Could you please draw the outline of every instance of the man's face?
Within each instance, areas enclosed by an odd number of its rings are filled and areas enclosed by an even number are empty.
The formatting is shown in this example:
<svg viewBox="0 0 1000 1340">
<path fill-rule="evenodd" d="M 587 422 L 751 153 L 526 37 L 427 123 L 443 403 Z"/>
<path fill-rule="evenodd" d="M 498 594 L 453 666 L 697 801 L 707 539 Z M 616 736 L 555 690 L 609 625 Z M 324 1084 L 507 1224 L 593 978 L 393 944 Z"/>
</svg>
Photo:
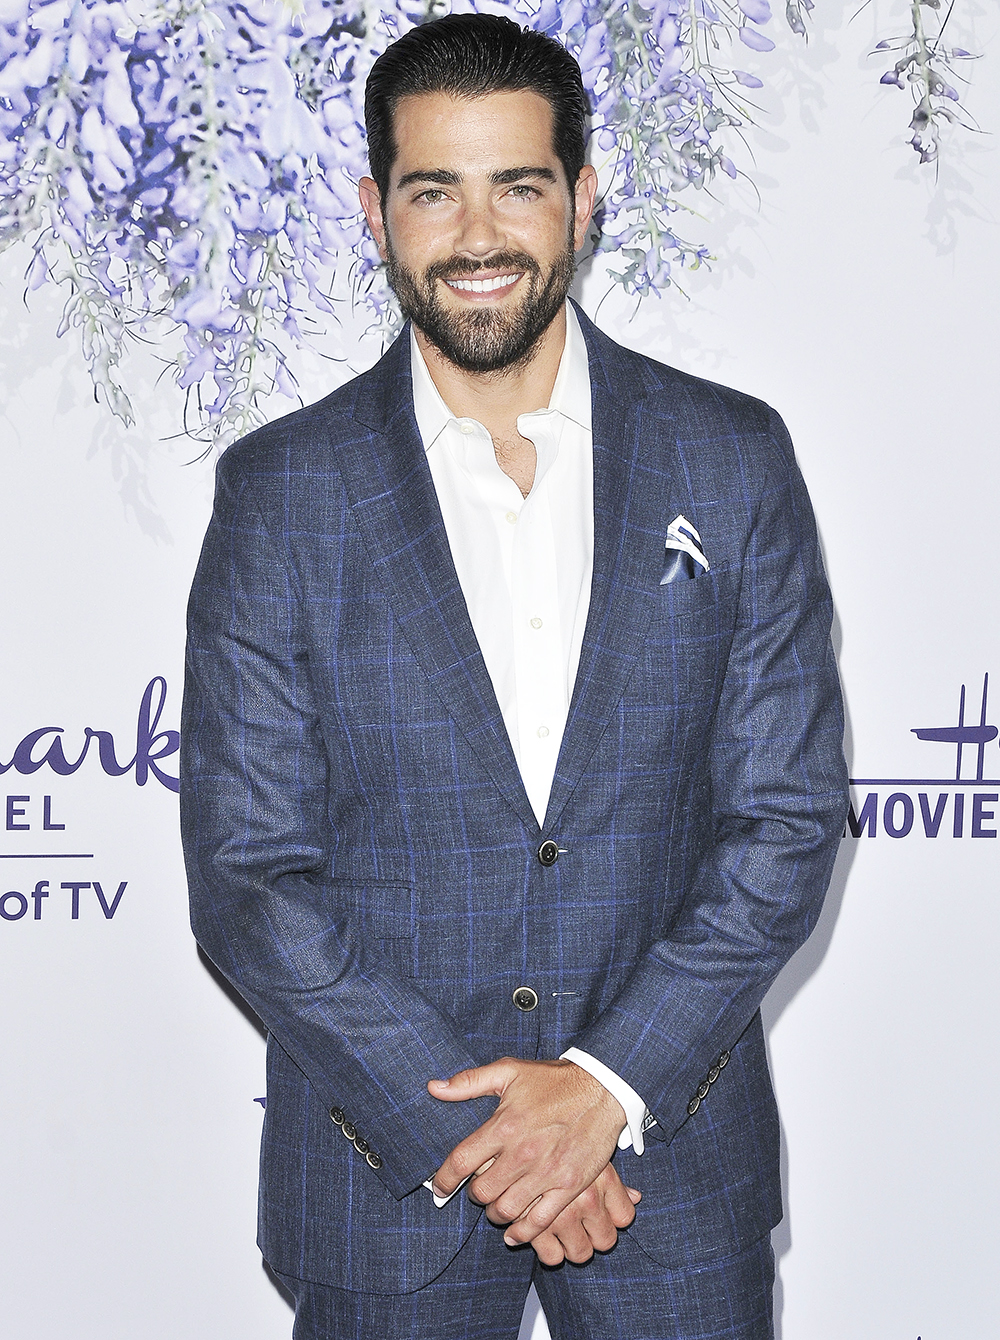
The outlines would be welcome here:
<svg viewBox="0 0 1000 1340">
<path fill-rule="evenodd" d="M 488 372 L 524 364 L 562 306 L 572 280 L 574 252 L 583 242 L 593 205 L 594 171 L 586 167 L 572 194 L 553 146 L 553 115 L 548 101 L 531 91 L 493 93 L 472 100 L 439 93 L 403 98 L 393 118 L 397 151 L 386 200 L 380 201 L 373 181 L 362 179 L 362 202 L 404 313 L 453 364 L 470 372 Z"/>
</svg>

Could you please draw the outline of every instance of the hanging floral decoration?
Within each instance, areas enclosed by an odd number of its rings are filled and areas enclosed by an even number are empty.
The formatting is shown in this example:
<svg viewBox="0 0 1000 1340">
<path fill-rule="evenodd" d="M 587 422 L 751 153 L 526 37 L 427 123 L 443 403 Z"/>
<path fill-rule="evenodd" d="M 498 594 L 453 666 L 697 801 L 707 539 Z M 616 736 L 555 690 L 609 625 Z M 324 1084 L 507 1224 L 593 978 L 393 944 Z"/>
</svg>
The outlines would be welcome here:
<svg viewBox="0 0 1000 1340">
<path fill-rule="evenodd" d="M 275 390 L 296 396 L 289 359 L 298 346 L 336 322 L 337 293 L 369 308 L 374 324 L 389 333 L 398 320 L 357 202 L 356 182 L 366 169 L 362 98 L 367 72 L 384 47 L 409 28 L 447 10 L 446 0 L 85 0 L 0 0 L 0 249 L 18 240 L 30 245 L 29 290 L 54 281 L 67 292 L 61 330 L 77 329 L 95 387 L 122 421 L 135 419 L 122 370 L 130 340 L 175 338 L 171 368 L 186 397 L 185 430 L 221 447 L 261 422 L 261 399 Z M 726 146 L 748 117 L 741 99 L 763 81 L 739 66 L 775 45 L 763 30 L 772 17 L 768 0 L 517 0 L 458 0 L 453 10 L 505 12 L 565 43 L 578 59 L 595 109 L 594 132 L 609 180 L 596 248 L 608 255 L 616 281 L 635 296 L 657 293 L 709 258 L 703 245 L 683 240 L 684 191 L 738 173 Z M 928 135 L 945 112 L 940 106 L 942 53 L 925 49 L 896 66 L 897 82 L 916 78 L 929 101 Z M 786 21 L 801 35 L 813 0 L 786 0 Z"/>
<path fill-rule="evenodd" d="M 921 163 L 933 162 L 939 158 L 941 123 L 959 123 L 971 128 L 962 121 L 959 93 L 954 86 L 953 64 L 973 59 L 972 53 L 959 47 L 946 47 L 942 41 L 957 0 L 952 0 L 942 18 L 941 0 L 914 0 L 909 4 L 911 30 L 903 36 L 878 42 L 876 50 L 900 53 L 893 67 L 882 75 L 880 83 L 912 90 L 915 106 L 910 124 L 911 136 L 909 142 L 919 155 Z"/>
</svg>

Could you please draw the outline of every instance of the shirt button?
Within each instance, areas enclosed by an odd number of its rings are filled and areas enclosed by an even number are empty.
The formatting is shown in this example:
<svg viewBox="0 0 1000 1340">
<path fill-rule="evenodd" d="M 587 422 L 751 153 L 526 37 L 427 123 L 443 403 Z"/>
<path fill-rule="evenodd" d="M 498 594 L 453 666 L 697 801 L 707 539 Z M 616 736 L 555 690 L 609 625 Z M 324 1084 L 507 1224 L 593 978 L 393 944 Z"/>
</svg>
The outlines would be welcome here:
<svg viewBox="0 0 1000 1340">
<path fill-rule="evenodd" d="M 538 997 L 536 992 L 532 988 L 523 986 L 518 988 L 513 992 L 512 997 L 513 1002 L 518 1009 L 524 1012 L 529 1012 L 535 1009 L 538 1003 Z"/>
<path fill-rule="evenodd" d="M 512 511 L 507 511 L 505 520 L 512 525 L 517 523 L 518 519 L 517 514 Z"/>
<path fill-rule="evenodd" d="M 530 624 L 533 629 L 540 629 L 543 625 L 543 621 L 539 618 L 535 617 L 530 620 Z"/>
<path fill-rule="evenodd" d="M 538 860 L 542 865 L 547 867 L 553 865 L 558 858 L 559 850 L 556 842 L 550 839 L 542 842 L 539 847 L 537 853 Z"/>
<path fill-rule="evenodd" d="M 472 434 L 475 430 L 474 424 L 466 420 L 459 423 L 460 430 L 462 433 L 467 435 Z"/>
<path fill-rule="evenodd" d="M 537 736 L 544 739 L 544 738 L 548 737 L 550 733 L 548 728 L 544 726 L 540 726 L 537 731 Z"/>
</svg>

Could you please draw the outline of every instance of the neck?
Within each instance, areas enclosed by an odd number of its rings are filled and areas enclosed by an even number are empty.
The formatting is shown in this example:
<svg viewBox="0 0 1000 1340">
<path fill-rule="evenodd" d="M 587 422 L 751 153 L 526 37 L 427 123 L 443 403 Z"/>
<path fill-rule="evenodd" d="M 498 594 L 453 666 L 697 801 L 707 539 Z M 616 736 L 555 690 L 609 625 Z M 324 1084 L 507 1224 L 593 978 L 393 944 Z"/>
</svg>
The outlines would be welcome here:
<svg viewBox="0 0 1000 1340">
<path fill-rule="evenodd" d="M 528 362 L 519 366 L 488 373 L 473 373 L 460 368 L 447 359 L 427 338 L 419 328 L 415 328 L 415 336 L 433 382 L 445 403 L 455 416 L 473 418 L 482 423 L 493 436 L 509 436 L 519 415 L 548 407 L 566 340 L 566 311 L 564 305 L 540 338 Z"/>
</svg>

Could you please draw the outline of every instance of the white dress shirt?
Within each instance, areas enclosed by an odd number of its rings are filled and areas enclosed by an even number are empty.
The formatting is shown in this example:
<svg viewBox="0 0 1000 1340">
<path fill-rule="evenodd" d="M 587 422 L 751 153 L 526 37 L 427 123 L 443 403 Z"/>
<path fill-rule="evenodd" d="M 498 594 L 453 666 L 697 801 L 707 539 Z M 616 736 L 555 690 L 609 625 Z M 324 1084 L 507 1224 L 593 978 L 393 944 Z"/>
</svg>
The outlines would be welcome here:
<svg viewBox="0 0 1000 1340">
<path fill-rule="evenodd" d="M 517 431 L 535 445 L 537 456 L 534 482 L 526 499 L 498 464 L 491 435 L 476 419 L 454 417 L 434 385 L 411 327 L 411 365 L 415 416 L 442 513 L 449 544 L 472 624 L 489 673 L 525 790 L 542 827 L 577 670 L 590 601 L 594 532 L 591 390 L 586 346 L 573 308 L 567 303 L 565 344 L 548 408 L 518 416 Z M 643 1153 L 643 1130 L 654 1122 L 642 1098 L 614 1071 L 578 1048 L 570 1048 L 562 1054 L 596 1077 L 620 1102 L 628 1120 L 617 1144 Z"/>
</svg>

